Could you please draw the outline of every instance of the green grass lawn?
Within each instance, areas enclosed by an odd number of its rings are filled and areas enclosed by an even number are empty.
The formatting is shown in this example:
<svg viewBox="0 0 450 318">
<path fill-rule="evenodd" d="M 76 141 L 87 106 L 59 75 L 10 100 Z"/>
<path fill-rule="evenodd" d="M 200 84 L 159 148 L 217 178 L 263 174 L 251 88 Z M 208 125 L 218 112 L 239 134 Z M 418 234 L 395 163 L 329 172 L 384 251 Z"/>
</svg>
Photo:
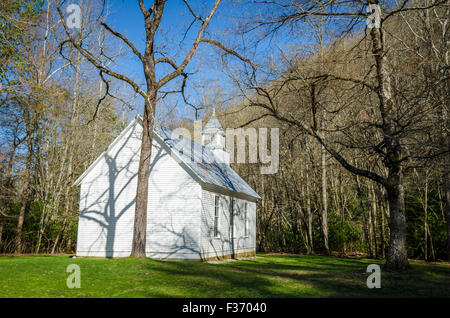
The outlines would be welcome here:
<svg viewBox="0 0 450 318">
<path fill-rule="evenodd" d="M 251 259 L 215 264 L 192 262 L 160 261 L 145 259 L 123 258 L 119 259 L 81 258 L 72 259 L 67 256 L 37 257 L 0 257 L 0 297 L 450 297 L 450 265 L 443 263 L 427 263 L 411 260 L 411 267 L 408 271 L 401 273 L 382 270 L 381 279 L 381 289 L 367 289 L 366 284 L 367 275 L 366 270 L 368 264 L 383 262 L 365 259 L 349 259 L 319 256 L 289 255 L 271 255 L 267 254 Z M 66 287 L 66 280 L 69 275 L 66 271 L 67 265 L 75 263 L 81 267 L 81 289 L 70 289 Z"/>
</svg>

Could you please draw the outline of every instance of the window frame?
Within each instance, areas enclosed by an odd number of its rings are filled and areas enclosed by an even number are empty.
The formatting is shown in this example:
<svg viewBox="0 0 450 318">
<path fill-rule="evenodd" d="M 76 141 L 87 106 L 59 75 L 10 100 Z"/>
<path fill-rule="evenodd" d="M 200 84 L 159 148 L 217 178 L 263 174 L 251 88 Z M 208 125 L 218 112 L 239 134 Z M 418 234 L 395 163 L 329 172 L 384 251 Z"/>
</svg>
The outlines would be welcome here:
<svg viewBox="0 0 450 318">
<path fill-rule="evenodd" d="M 249 237 L 249 228 L 248 211 L 248 202 L 245 202 L 244 205 L 244 236 L 245 238 Z"/>
<path fill-rule="evenodd" d="M 234 240 L 235 238 L 236 240 L 236 229 L 235 225 L 236 207 L 236 200 L 233 198 L 231 198 L 231 205 L 230 224 L 230 238 Z"/>
<path fill-rule="evenodd" d="M 220 216 L 220 197 L 219 195 L 215 195 L 214 203 L 214 207 L 213 226 L 213 237 L 215 238 L 219 238 L 220 236 L 219 228 Z"/>
</svg>

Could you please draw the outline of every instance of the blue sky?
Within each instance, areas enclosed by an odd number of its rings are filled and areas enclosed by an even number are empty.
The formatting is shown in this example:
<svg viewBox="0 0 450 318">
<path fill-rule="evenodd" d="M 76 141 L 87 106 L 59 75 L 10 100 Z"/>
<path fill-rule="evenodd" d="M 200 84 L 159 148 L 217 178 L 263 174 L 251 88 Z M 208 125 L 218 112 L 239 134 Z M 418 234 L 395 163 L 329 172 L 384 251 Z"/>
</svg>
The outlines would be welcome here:
<svg viewBox="0 0 450 318">
<path fill-rule="evenodd" d="M 238 35 L 235 28 L 237 19 L 242 17 L 257 16 L 260 7 L 239 4 L 239 0 L 222 0 L 204 36 L 217 40 L 229 47 L 236 48 L 243 55 L 257 62 L 264 58 L 271 57 L 276 60 L 280 60 L 279 55 L 281 51 L 287 52 L 294 50 L 301 45 L 307 45 L 310 40 L 297 25 L 293 30 L 282 32 L 274 39 L 264 41 L 259 44 L 256 57 L 253 51 L 242 51 L 243 38 Z M 186 90 L 186 94 L 190 102 L 196 105 L 205 104 L 205 94 L 209 105 L 215 103 L 213 96 L 218 94 L 226 100 L 233 91 L 233 87 L 231 82 L 221 70 L 221 66 L 218 49 L 208 44 L 202 43 L 185 71 L 190 75 Z M 184 38 L 185 31 L 194 19 L 191 15 L 182 0 L 167 0 L 162 21 L 156 39 L 156 51 L 162 48 L 179 64 L 190 48 L 200 26 L 198 22 L 191 27 Z M 107 11 L 106 22 L 115 30 L 123 34 L 143 53 L 145 41 L 144 19 L 139 7 L 137 0 L 107 0 Z M 131 78 L 145 88 L 141 63 L 125 45 L 118 39 L 114 40 L 115 45 L 121 44 L 128 54 L 120 58 L 111 68 Z M 175 108 L 179 115 L 193 119 L 193 110 L 183 102 L 180 95 L 176 94 L 169 97 L 158 105 L 160 111 Z M 214 4 L 214 0 L 189 0 L 190 5 L 197 14 L 203 17 L 207 15 Z M 169 65 L 160 63 L 156 70 L 158 79 L 172 70 Z M 142 100 L 139 96 L 134 102 L 134 108 L 130 115 L 142 114 Z M 181 81 L 180 77 L 161 90 L 177 90 Z M 243 67 L 241 63 L 235 58 L 229 58 L 231 67 Z M 254 39 L 255 33 L 245 38 L 246 45 Z M 147 9 L 153 1 L 145 1 Z M 133 90 L 128 86 L 128 94 L 133 94 Z"/>
<path fill-rule="evenodd" d="M 193 25 L 183 41 L 184 32 L 193 20 L 182 0 L 169 0 L 166 4 L 163 17 L 156 40 L 157 48 L 164 44 L 166 52 L 173 56 L 178 63 L 182 60 L 197 34 L 199 23 Z M 136 1 L 111 0 L 109 4 L 109 10 L 106 21 L 112 28 L 126 36 L 137 48 L 142 54 L 144 50 L 145 42 L 144 19 Z M 223 75 L 216 70 L 219 66 L 214 64 L 214 50 L 207 44 L 201 44 L 200 48 L 187 68 L 187 73 L 195 73 L 190 78 L 187 88 L 187 94 L 193 103 L 198 104 L 198 98 L 207 84 L 218 83 L 227 89 L 231 89 L 230 83 L 225 80 Z M 130 77 L 139 83 L 144 83 L 144 78 L 140 61 L 127 48 L 127 56 L 119 59 L 117 65 L 111 67 Z M 229 11 L 230 6 L 225 1 L 219 7 L 207 30 L 209 34 L 205 35 L 216 39 L 216 34 L 224 34 L 228 28 L 232 27 Z M 195 11 L 203 17 L 207 15 L 214 1 L 189 1 Z M 165 102 L 170 105 L 178 104 L 177 109 L 183 111 L 184 103 L 178 96 L 172 96 Z M 171 69 L 165 65 L 160 65 L 157 69 L 157 77 L 160 78 Z M 178 89 L 180 78 L 171 82 L 168 87 L 164 87 L 163 90 Z M 142 113 L 142 101 L 139 97 L 135 103 L 136 113 Z M 231 45 L 236 44 L 225 35 L 223 40 Z M 152 1 L 146 1 L 147 8 Z M 194 113 L 187 111 L 186 116 Z"/>
</svg>

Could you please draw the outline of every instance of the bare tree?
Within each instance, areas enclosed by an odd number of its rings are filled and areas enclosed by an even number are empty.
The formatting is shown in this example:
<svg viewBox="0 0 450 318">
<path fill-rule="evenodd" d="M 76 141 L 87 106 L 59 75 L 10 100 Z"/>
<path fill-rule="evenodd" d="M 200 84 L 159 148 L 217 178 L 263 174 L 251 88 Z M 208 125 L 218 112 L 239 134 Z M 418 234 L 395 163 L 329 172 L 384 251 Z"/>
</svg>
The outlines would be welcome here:
<svg viewBox="0 0 450 318">
<path fill-rule="evenodd" d="M 256 81 L 254 76 L 246 75 L 245 84 L 239 84 L 250 106 L 262 108 L 265 113 L 259 117 L 270 116 L 296 127 L 307 133 L 320 143 L 332 157 L 351 173 L 368 178 L 380 184 L 385 188 L 389 204 L 390 216 L 389 224 L 390 234 L 386 266 L 398 269 L 408 268 L 408 261 L 406 249 L 405 200 L 403 181 L 404 164 L 409 160 L 431 158 L 444 154 L 449 150 L 438 151 L 434 146 L 424 153 L 424 148 L 417 152 L 413 148 L 407 135 L 423 114 L 423 107 L 425 92 L 420 91 L 412 98 L 423 102 L 414 104 L 410 101 L 404 99 L 393 81 L 392 63 L 387 56 L 392 53 L 386 38 L 389 19 L 401 13 L 414 13 L 445 5 L 445 1 L 410 2 L 405 0 L 398 4 L 389 3 L 390 8 L 384 8 L 379 0 L 370 0 L 366 2 L 330 1 L 301 1 L 255 2 L 270 8 L 264 17 L 252 19 L 246 30 L 264 29 L 266 35 L 272 35 L 286 27 L 301 26 L 303 21 L 316 17 L 329 17 L 335 27 L 339 26 L 345 35 L 368 16 L 366 9 L 370 4 L 382 9 L 378 27 L 372 27 L 354 47 L 359 47 L 368 36 L 370 47 L 370 63 L 364 67 L 364 73 L 358 77 L 347 74 L 339 74 L 338 68 L 320 71 L 304 70 L 297 72 L 292 68 L 270 85 Z M 371 130 L 372 138 L 360 143 L 344 132 L 343 140 L 331 142 L 318 123 L 318 112 L 324 107 L 326 100 L 319 100 L 326 95 L 317 92 L 319 87 L 325 87 L 331 83 L 338 83 L 359 88 L 359 96 L 365 96 L 367 105 L 376 104 L 374 110 L 366 110 L 371 120 L 361 120 L 359 124 Z M 300 100 L 309 92 L 310 123 L 305 122 L 306 113 L 294 114 L 293 109 L 287 110 L 280 106 L 287 101 L 281 96 L 289 89 L 297 90 Z M 341 151 L 342 147 L 352 150 L 367 151 L 378 156 L 383 164 L 383 169 L 362 167 L 352 164 Z M 328 127 L 329 132 L 345 131 L 345 127 Z M 293 88 L 295 82 L 304 84 L 303 90 Z M 332 112 L 339 113 L 348 108 L 344 105 Z M 334 90 L 335 95 L 341 94 L 343 86 Z M 255 94 L 251 95 L 245 91 L 248 87 Z M 347 128 L 357 124 L 354 120 L 352 125 Z M 237 82 L 241 80 L 234 77 Z"/>
<path fill-rule="evenodd" d="M 239 54 L 232 50 L 227 48 L 217 41 L 213 39 L 202 37 L 221 1 L 215 1 L 207 16 L 203 18 L 195 12 L 187 0 L 183 1 L 193 19 L 193 23 L 200 23 L 200 27 L 195 38 L 189 50 L 180 63 L 178 63 L 167 55 L 157 58 L 155 52 L 157 32 L 164 14 L 165 0 L 155 0 L 148 9 L 145 5 L 143 0 L 139 0 L 138 4 L 145 21 L 145 31 L 146 37 L 143 55 L 127 37 L 111 28 L 106 22 L 100 22 L 101 26 L 121 41 L 137 56 L 141 63 L 145 78 L 145 88 L 141 88 L 141 86 L 130 78 L 111 69 L 102 64 L 94 55 L 90 53 L 76 37 L 72 35 L 65 22 L 61 7 L 64 1 L 58 3 L 57 8 L 67 36 L 67 42 L 72 45 L 91 63 L 99 70 L 101 76 L 105 74 L 125 82 L 131 86 L 144 100 L 143 129 L 138 176 L 138 182 L 136 195 L 135 216 L 132 249 L 132 255 L 136 257 L 145 257 L 148 191 L 148 183 L 150 168 L 151 149 L 156 106 L 158 98 L 158 94 L 164 86 L 179 76 L 184 78 L 181 89 L 175 92 L 184 93 L 184 87 L 186 83 L 187 75 L 184 70 L 192 59 L 200 43 L 209 43 L 245 61 Z M 156 66 L 159 62 L 172 66 L 173 71 L 162 76 L 157 81 Z"/>
</svg>

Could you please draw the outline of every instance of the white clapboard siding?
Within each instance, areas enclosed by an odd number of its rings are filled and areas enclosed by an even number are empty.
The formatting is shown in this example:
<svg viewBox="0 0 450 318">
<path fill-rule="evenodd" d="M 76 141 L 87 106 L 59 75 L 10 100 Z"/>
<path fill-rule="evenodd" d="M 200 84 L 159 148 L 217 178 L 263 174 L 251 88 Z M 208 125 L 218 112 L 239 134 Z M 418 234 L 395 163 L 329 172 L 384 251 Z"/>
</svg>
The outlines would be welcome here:
<svg viewBox="0 0 450 318">
<path fill-rule="evenodd" d="M 199 239 L 200 233 L 201 187 L 186 171 L 165 149 L 161 144 L 157 144 L 153 151 L 149 187 L 148 218 L 147 243 L 147 256 L 153 258 L 200 259 Z"/>
<path fill-rule="evenodd" d="M 256 223 L 256 198 L 247 194 L 233 191 L 206 182 L 194 172 L 190 166 L 180 161 L 178 154 L 173 154 L 167 143 L 156 133 L 153 140 L 149 182 L 149 195 L 147 215 L 146 255 L 153 258 L 197 260 L 255 251 Z M 142 128 L 139 120 L 134 120 L 113 142 L 106 150 L 77 180 L 76 185 L 81 184 L 77 246 L 77 255 L 82 256 L 113 257 L 125 257 L 131 254 L 135 207 Z M 214 209 L 215 195 L 220 195 L 219 237 L 214 237 Z M 236 205 L 234 221 L 235 234 L 234 239 L 230 239 L 230 205 L 233 197 Z M 248 213 L 248 236 L 244 235 L 245 230 L 244 207 L 247 202 Z"/>
<path fill-rule="evenodd" d="M 256 245 L 255 241 L 256 227 L 256 203 L 240 198 L 234 198 L 236 204 L 234 221 L 235 227 L 234 229 L 235 233 L 233 241 L 234 245 L 234 250 L 232 247 L 232 241 L 230 237 L 230 204 L 232 198 L 229 195 L 217 193 L 204 189 L 202 191 L 202 204 L 201 225 L 200 246 L 203 259 L 204 258 L 220 257 L 226 255 L 230 255 L 234 252 L 235 254 L 255 251 Z M 218 237 L 214 237 L 214 226 L 215 196 L 219 195 L 219 216 Z M 245 237 L 244 205 L 247 201 L 248 217 L 248 235 Z"/>
<path fill-rule="evenodd" d="M 130 255 L 134 218 L 134 212 L 139 158 L 141 129 L 139 125 L 132 125 L 119 139 L 100 159 L 81 182 L 77 247 L 77 255 L 82 256 L 118 257 Z"/>
<path fill-rule="evenodd" d="M 137 180 L 137 174 L 139 162 L 140 142 L 142 127 L 135 123 L 96 164 L 83 179 L 81 183 L 81 194 L 77 246 L 77 256 L 121 257 L 129 256 L 131 252 Z M 150 178 L 149 183 L 149 192 L 146 251 L 148 257 L 161 258 L 199 259 L 199 248 L 198 244 L 201 200 L 201 186 L 172 158 L 155 138 L 153 142 Z"/>
</svg>

